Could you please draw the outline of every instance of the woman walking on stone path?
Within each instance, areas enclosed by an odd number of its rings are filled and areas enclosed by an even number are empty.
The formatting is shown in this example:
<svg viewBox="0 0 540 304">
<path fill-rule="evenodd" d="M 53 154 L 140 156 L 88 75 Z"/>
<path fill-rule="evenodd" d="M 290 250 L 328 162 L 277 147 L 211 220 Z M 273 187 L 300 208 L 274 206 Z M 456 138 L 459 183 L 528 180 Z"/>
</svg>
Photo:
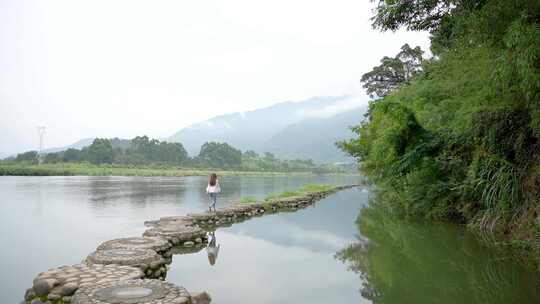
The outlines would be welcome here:
<svg viewBox="0 0 540 304">
<path fill-rule="evenodd" d="M 211 202 L 209 206 L 209 210 L 212 211 L 212 208 L 215 213 L 216 209 L 217 194 L 221 192 L 221 190 L 217 176 L 214 172 L 210 176 L 208 184 L 206 191 L 209 195 Z"/>
</svg>

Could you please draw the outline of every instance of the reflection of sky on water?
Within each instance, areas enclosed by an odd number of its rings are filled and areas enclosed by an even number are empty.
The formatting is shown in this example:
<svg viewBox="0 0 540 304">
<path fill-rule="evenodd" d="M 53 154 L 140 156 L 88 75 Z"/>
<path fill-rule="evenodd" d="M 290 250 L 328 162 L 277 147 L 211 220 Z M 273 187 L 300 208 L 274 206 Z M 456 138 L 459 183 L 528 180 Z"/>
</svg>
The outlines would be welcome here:
<svg viewBox="0 0 540 304">
<path fill-rule="evenodd" d="M 0 241 L 6 245 L 0 252 L 0 291 L 6 303 L 18 303 L 22 298 L 25 288 L 29 287 L 36 274 L 53 267 L 79 263 L 103 241 L 121 237 L 140 236 L 145 230 L 144 221 L 170 215 L 179 215 L 204 210 L 208 204 L 205 192 L 207 177 L 0 177 Z M 223 192 L 218 201 L 218 206 L 223 206 L 237 200 L 242 196 L 263 197 L 271 193 L 297 189 L 300 186 L 309 183 L 326 183 L 345 184 L 358 182 L 358 176 L 296 176 L 248 177 L 231 176 L 221 178 Z M 217 265 L 222 258 L 221 251 Z"/>
<path fill-rule="evenodd" d="M 344 244 L 353 241 L 357 231 L 354 225 L 359 209 L 367 200 L 367 194 L 355 189 L 338 193 L 319 202 L 315 208 L 311 207 L 294 213 L 283 213 L 254 219 L 232 227 L 231 231 L 237 234 L 249 236 L 271 241 L 284 246 L 301 246 L 313 251 L 317 251 L 333 253 L 342 248 Z"/>
<path fill-rule="evenodd" d="M 213 297 L 216 303 L 360 303 L 367 301 L 360 297 L 361 282 L 357 274 L 346 271 L 346 266 L 334 258 L 335 252 L 353 242 L 357 233 L 354 222 L 360 208 L 366 202 L 367 194 L 355 189 L 335 194 L 317 203 L 316 207 L 309 208 L 293 213 L 283 213 L 253 219 L 246 222 L 216 231 L 216 237 L 221 247 L 218 260 L 213 267 L 208 264 L 205 251 L 190 255 L 176 255 L 167 279 L 178 284 L 183 284 L 190 290 L 207 290 Z"/>
<path fill-rule="evenodd" d="M 184 284 L 188 290 L 199 290 L 206 289 L 212 296 L 215 303 L 357 303 L 361 300 L 358 292 L 359 284 L 359 279 L 354 273 L 348 272 L 342 264 L 334 260 L 331 253 L 314 252 L 303 247 L 279 245 L 268 241 L 246 236 L 240 236 L 227 232 L 217 234 L 221 247 L 218 260 L 214 266 L 209 265 L 204 251 L 191 255 L 175 256 L 167 278 L 170 281 Z"/>
</svg>

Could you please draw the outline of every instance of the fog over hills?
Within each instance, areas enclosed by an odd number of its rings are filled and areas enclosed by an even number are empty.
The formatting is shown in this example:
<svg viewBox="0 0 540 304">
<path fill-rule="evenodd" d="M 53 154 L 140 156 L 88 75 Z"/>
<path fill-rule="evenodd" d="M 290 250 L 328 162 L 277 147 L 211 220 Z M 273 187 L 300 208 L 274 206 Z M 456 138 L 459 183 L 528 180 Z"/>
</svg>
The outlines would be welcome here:
<svg viewBox="0 0 540 304">
<path fill-rule="evenodd" d="M 208 141 L 225 142 L 243 151 L 253 150 L 259 153 L 270 152 L 282 159 L 312 159 L 318 162 L 330 162 L 353 161 L 336 147 L 334 142 L 353 137 L 349 127 L 358 124 L 366 110 L 366 102 L 362 100 L 348 96 L 327 96 L 325 97 L 314 97 L 306 100 L 295 102 L 290 101 L 276 104 L 272 106 L 247 112 L 221 115 L 181 129 L 173 135 L 160 140 L 182 143 L 190 155 L 198 155 L 201 145 Z M 94 138 L 84 138 L 69 146 L 46 149 L 44 153 L 52 153 L 66 150 L 70 148 L 81 149 L 91 144 Z M 128 140 L 114 138 L 113 146 L 129 144 Z"/>
<path fill-rule="evenodd" d="M 248 112 L 223 115 L 186 127 L 165 140 L 170 141 L 181 142 L 191 155 L 197 155 L 201 145 L 208 141 L 226 142 L 242 150 L 253 150 L 260 153 L 265 152 L 271 152 L 280 158 L 309 158 L 321 162 L 347 161 L 346 156 L 335 147 L 334 143 L 338 140 L 349 138 L 353 136 L 348 127 L 359 123 L 362 118 L 366 108 L 363 101 L 347 96 L 328 96 L 326 97 L 314 97 L 300 102 L 286 102 Z"/>
<path fill-rule="evenodd" d="M 322 117 L 310 118 L 290 125 L 271 137 L 265 144 L 263 150 L 270 151 L 279 157 L 284 159 L 309 158 L 321 162 L 346 161 L 350 159 L 340 150 L 334 144 L 335 142 L 352 137 L 349 127 L 358 124 L 366 111 L 366 107 L 359 107 L 339 113 L 329 117 Z"/>
</svg>

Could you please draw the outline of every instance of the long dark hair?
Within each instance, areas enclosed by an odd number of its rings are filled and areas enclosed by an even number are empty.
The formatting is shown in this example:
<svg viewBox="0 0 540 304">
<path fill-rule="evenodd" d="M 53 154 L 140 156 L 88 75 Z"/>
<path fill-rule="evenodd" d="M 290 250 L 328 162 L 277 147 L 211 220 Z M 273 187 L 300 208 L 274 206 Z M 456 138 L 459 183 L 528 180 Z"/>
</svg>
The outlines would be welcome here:
<svg viewBox="0 0 540 304">
<path fill-rule="evenodd" d="M 213 172 L 210 176 L 209 181 L 209 185 L 211 186 L 215 186 L 217 181 L 217 175 L 214 173 Z"/>
</svg>

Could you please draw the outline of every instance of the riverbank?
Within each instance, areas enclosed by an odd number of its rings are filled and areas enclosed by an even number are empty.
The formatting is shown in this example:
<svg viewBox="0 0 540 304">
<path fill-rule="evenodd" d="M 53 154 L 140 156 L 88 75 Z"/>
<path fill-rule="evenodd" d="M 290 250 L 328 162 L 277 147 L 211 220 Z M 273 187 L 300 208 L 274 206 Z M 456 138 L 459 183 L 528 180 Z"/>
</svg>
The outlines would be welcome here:
<svg viewBox="0 0 540 304">
<path fill-rule="evenodd" d="M 194 176 L 206 176 L 211 173 L 215 173 L 221 176 L 232 175 L 258 176 L 271 175 L 300 175 L 323 174 L 343 174 L 350 175 L 354 173 L 338 172 L 323 172 L 301 171 L 288 172 L 266 171 L 246 171 L 230 169 L 207 169 L 175 167 L 165 166 L 136 166 L 114 165 L 94 165 L 87 163 L 71 163 L 43 164 L 39 165 L 35 164 L 0 163 L 0 176 L 160 176 L 171 177 Z"/>
<path fill-rule="evenodd" d="M 417 74 L 398 85 L 374 81 L 392 67 L 383 58 L 382 65 L 363 75 L 364 87 L 378 98 L 371 101 L 366 119 L 352 129 L 358 136 L 340 144 L 344 150 L 361 162 L 361 171 L 377 188 L 387 210 L 400 216 L 440 221 L 445 220 L 465 224 L 472 230 L 495 238 L 501 246 L 540 252 L 540 94 L 539 38 L 540 32 L 538 1 L 518 1 L 488 0 L 476 2 L 456 2 L 440 15 L 439 6 L 434 4 L 428 8 L 411 6 L 408 1 L 381 1 L 373 16 L 374 25 L 383 31 L 403 28 L 430 31 L 432 57 L 423 59 L 420 48 Z M 396 60 L 411 48 L 405 44 Z M 412 61 L 402 63 L 407 67 Z"/>
</svg>

